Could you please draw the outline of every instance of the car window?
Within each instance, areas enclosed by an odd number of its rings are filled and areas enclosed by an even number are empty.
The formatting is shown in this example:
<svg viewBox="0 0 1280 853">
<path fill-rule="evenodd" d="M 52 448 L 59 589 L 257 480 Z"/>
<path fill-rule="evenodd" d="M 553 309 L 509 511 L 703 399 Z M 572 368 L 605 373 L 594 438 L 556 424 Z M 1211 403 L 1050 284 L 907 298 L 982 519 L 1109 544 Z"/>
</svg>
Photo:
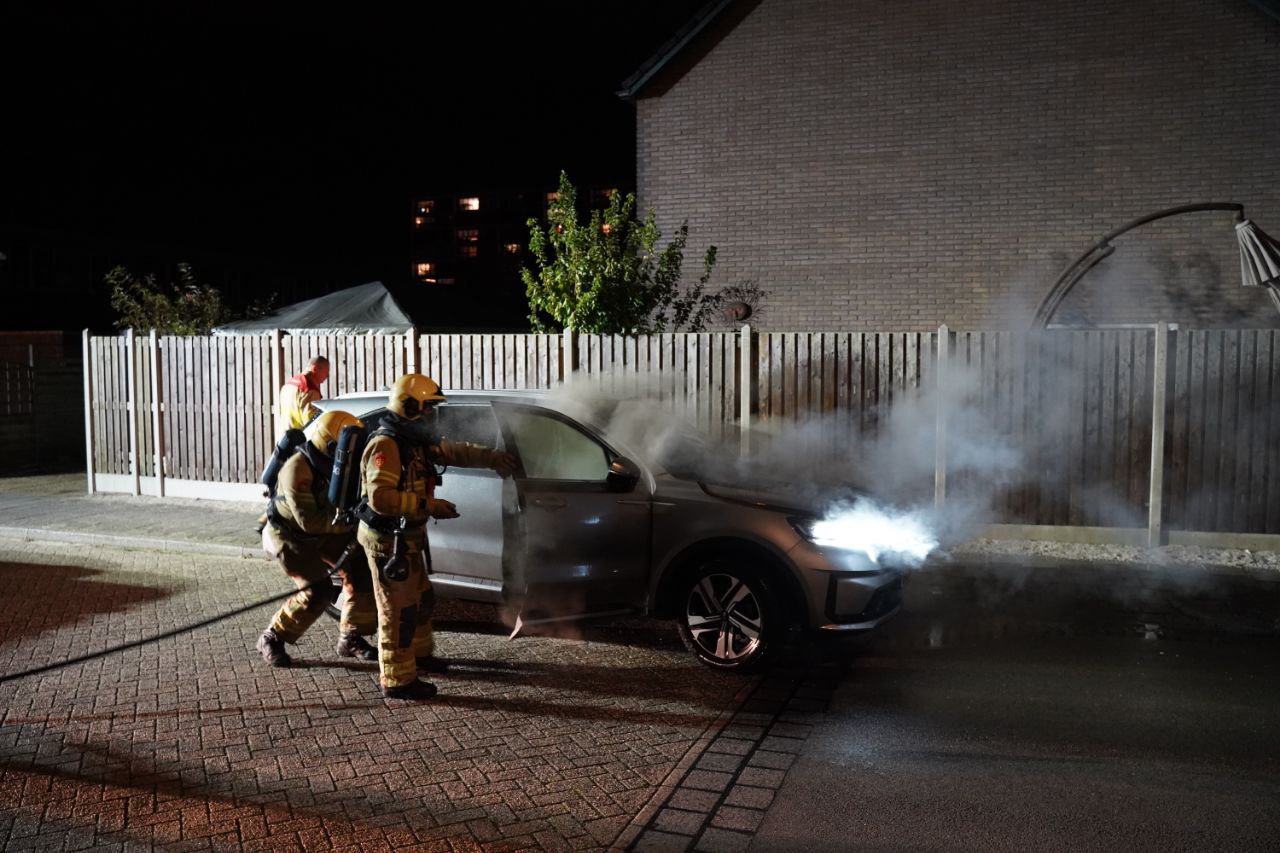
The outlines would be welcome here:
<svg viewBox="0 0 1280 853">
<path fill-rule="evenodd" d="M 441 437 L 453 442 L 467 442 L 492 447 L 498 446 L 497 422 L 489 405 L 467 405 L 447 403 L 440 406 L 438 412 L 438 430 Z"/>
<path fill-rule="evenodd" d="M 527 477 L 533 479 L 588 481 L 604 481 L 608 473 L 609 461 L 603 446 L 577 428 L 550 416 L 528 412 L 512 412 L 508 418 L 516 453 L 521 460 Z"/>
</svg>

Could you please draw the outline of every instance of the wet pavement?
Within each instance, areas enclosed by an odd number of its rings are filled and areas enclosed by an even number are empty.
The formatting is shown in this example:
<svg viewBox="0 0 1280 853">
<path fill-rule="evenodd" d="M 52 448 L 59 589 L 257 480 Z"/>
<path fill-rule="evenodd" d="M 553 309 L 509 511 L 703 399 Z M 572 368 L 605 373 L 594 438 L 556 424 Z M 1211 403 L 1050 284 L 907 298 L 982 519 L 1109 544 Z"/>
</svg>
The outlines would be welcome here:
<svg viewBox="0 0 1280 853">
<path fill-rule="evenodd" d="M 1098 565 L 1047 568 L 1007 561 L 943 567 L 917 573 L 908 582 L 906 612 L 860 652 L 849 644 L 807 645 L 767 676 L 699 765 L 722 775 L 688 774 L 636 842 L 636 850 L 1157 850 L 1180 849 L 1275 850 L 1280 835 L 1280 636 L 1280 584 L 1269 577 Z"/>
<path fill-rule="evenodd" d="M 321 622 L 298 648 L 306 667 L 281 671 L 263 667 L 250 649 L 270 610 L 243 615 L 213 628 L 0 687 L 0 841 L 9 849 L 315 849 L 614 849 L 661 850 L 996 849 L 1275 850 L 1280 836 L 1280 577 L 1265 560 L 1220 564 L 1172 563 L 1159 555 L 1121 563 L 998 554 L 935 564 L 908 577 L 905 612 L 876 637 L 854 642 L 796 641 L 773 669 L 756 679 L 718 675 L 694 664 L 666 624 L 638 618 L 508 641 L 491 608 L 447 604 L 440 647 L 466 663 L 442 682 L 442 699 L 424 706 L 382 701 L 370 666 L 333 659 L 331 622 Z M 11 672 L 144 636 L 281 590 L 279 570 L 263 560 L 155 551 L 157 540 L 253 554 L 255 505 L 84 495 L 81 477 L 0 480 L 0 510 L 25 541 L 0 532 L 0 671 Z M 39 541 L 88 529 L 96 544 Z"/>
</svg>

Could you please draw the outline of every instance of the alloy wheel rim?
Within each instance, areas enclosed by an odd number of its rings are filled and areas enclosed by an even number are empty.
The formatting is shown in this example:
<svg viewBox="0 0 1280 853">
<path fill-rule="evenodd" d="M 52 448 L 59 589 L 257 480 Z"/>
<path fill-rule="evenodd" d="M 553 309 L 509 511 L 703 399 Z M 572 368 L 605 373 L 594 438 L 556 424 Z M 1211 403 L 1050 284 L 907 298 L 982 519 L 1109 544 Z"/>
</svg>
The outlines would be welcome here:
<svg viewBox="0 0 1280 853">
<path fill-rule="evenodd" d="M 758 598 L 742 579 L 727 573 L 714 573 L 701 578 L 690 591 L 686 606 L 686 625 L 694 641 L 703 652 L 717 660 L 725 662 L 737 661 L 753 654 L 760 647 L 763 624 L 763 615 Z"/>
</svg>

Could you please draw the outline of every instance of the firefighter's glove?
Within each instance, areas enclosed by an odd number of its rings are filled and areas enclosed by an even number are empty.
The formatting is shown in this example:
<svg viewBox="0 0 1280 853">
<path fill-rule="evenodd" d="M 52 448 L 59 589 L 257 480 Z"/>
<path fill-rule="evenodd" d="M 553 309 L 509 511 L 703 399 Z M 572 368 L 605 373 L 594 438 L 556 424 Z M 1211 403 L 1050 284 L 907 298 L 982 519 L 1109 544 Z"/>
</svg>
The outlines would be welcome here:
<svg viewBox="0 0 1280 853">
<path fill-rule="evenodd" d="M 518 464 L 516 457 L 509 453 L 502 452 L 498 452 L 494 454 L 492 463 L 490 467 L 504 479 L 512 475 Z"/>
<path fill-rule="evenodd" d="M 430 504 L 430 517 L 437 519 L 450 519 L 460 517 L 456 507 L 452 502 L 441 499 L 431 499 Z"/>
</svg>

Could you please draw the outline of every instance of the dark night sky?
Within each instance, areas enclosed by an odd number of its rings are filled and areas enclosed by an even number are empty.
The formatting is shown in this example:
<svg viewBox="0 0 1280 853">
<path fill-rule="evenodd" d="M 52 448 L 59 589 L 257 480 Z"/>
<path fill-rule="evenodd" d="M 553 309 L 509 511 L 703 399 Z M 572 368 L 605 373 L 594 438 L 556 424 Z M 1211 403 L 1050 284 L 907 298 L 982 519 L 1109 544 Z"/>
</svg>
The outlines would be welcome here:
<svg viewBox="0 0 1280 853">
<path fill-rule="evenodd" d="M 460 4 L 421 3 L 405 14 L 347 7 L 343 14 L 317 14 L 314 7 L 234 9 L 226 5 L 145 7 L 111 4 L 62 15 L 53 4 L 30 3 L 4 12 L 6 176 L 0 223 L 122 243 L 140 242 L 279 261 L 322 260 L 339 282 L 393 276 L 404 269 L 403 238 L 409 201 L 416 190 L 550 183 L 563 167 L 578 181 L 633 181 L 635 112 L 613 95 L 618 85 L 702 4 L 697 0 L 638 3 Z"/>
</svg>

